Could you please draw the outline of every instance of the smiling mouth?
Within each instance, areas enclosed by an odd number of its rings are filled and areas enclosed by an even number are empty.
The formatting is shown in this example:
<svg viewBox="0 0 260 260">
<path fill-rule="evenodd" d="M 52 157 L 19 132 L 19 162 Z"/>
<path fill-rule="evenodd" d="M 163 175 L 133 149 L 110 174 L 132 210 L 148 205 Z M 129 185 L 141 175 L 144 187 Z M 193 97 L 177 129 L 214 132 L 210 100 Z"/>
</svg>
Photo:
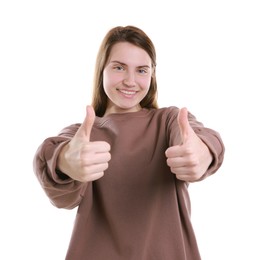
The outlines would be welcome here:
<svg viewBox="0 0 260 260">
<path fill-rule="evenodd" d="M 132 96 L 138 92 L 136 91 L 132 91 L 122 90 L 118 89 L 119 92 L 125 95 Z"/>
</svg>

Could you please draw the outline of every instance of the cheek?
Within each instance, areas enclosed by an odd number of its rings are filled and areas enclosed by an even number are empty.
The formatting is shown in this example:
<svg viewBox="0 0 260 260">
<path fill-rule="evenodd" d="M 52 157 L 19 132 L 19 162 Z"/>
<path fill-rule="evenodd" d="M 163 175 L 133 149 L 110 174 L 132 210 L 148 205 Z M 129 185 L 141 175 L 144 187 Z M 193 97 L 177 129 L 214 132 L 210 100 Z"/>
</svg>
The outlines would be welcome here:
<svg viewBox="0 0 260 260">
<path fill-rule="evenodd" d="M 107 72 L 106 71 L 105 69 L 103 72 L 103 87 L 106 89 L 109 84 L 109 77 Z"/>
<path fill-rule="evenodd" d="M 118 75 L 106 73 L 104 70 L 103 77 L 103 87 L 106 89 L 110 88 L 117 85 L 120 81 L 122 81 L 121 77 Z"/>
<path fill-rule="evenodd" d="M 149 90 L 149 89 L 151 82 L 151 78 L 144 78 L 146 79 L 142 79 L 139 84 L 140 84 L 140 87 L 141 85 L 143 89 L 145 89 Z"/>
</svg>

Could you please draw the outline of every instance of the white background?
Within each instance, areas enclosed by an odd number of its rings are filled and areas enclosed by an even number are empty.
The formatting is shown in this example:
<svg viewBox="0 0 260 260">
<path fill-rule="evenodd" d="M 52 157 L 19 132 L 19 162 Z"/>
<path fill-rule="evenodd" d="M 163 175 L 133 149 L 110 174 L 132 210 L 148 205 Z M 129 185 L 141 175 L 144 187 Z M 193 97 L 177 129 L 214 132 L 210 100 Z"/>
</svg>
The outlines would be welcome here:
<svg viewBox="0 0 260 260">
<path fill-rule="evenodd" d="M 259 242 L 260 224 L 259 202 L 260 198 L 259 178 L 260 172 L 259 134 L 260 44 L 260 9 L 256 1 L 249 0 L 189 1 L 127 1 L 101 0 L 89 1 L 48 0 L 42 1 L 30 0 L 2 0 L 0 4 L 0 79 L 1 93 L 0 98 L 1 130 L 0 156 L 1 182 L 0 191 L 1 205 L 0 234 L 1 242 L 0 259 L 15 259 L 60 260 L 64 259 L 70 237 L 76 210 L 69 211 L 55 208 L 51 204 L 38 183 L 32 169 L 32 159 L 37 148 L 45 137 L 56 135 L 64 126 L 82 121 L 85 114 L 85 106 L 90 103 L 91 96 L 93 68 L 98 47 L 106 32 L 112 27 L 119 25 L 135 25 L 143 29 L 152 39 L 157 49 L 157 72 L 160 106 L 186 106 L 203 124 L 220 132 L 226 146 L 226 152 L 224 164 L 216 174 L 202 182 L 190 185 L 190 191 L 192 206 L 192 218 L 203 260 L 260 260 Z"/>
</svg>

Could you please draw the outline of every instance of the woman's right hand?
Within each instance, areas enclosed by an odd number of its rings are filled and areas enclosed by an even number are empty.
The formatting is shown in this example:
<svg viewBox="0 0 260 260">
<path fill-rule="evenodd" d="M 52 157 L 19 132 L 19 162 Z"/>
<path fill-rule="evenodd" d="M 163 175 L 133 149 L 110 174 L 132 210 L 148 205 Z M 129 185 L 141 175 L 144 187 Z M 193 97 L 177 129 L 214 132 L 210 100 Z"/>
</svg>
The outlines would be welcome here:
<svg viewBox="0 0 260 260">
<path fill-rule="evenodd" d="M 69 143 L 63 147 L 58 157 L 57 163 L 57 167 L 59 170 L 73 179 L 82 182 L 87 182 L 96 180 L 100 178 L 104 175 L 104 171 L 108 168 L 108 163 L 111 158 L 110 150 L 110 146 L 107 142 L 103 141 L 99 141 L 91 142 L 90 137 L 91 132 L 95 119 L 95 112 L 92 106 L 87 106 L 87 113 L 85 119 L 75 135 Z"/>
</svg>

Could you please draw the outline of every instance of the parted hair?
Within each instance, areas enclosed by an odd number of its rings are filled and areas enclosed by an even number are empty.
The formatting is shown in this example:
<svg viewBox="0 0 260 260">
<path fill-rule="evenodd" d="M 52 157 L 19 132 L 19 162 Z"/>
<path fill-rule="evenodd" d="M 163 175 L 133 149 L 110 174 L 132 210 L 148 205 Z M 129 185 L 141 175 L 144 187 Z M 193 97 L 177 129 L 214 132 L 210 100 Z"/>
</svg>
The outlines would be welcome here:
<svg viewBox="0 0 260 260">
<path fill-rule="evenodd" d="M 119 42 L 128 42 L 136 46 L 141 48 L 147 52 L 151 59 L 152 63 L 152 76 L 149 90 L 147 94 L 144 98 L 140 103 L 141 107 L 148 108 L 158 108 L 157 97 L 156 65 L 156 53 L 155 48 L 153 43 L 146 33 L 140 29 L 134 26 L 118 26 L 111 29 L 108 32 L 105 36 L 101 44 L 97 55 L 95 68 L 94 75 L 93 90 L 92 101 L 92 105 L 94 109 L 97 116 L 102 117 L 106 110 L 108 102 L 108 98 L 104 90 L 103 85 L 103 71 L 105 67 L 111 52 L 112 47 Z"/>
</svg>

